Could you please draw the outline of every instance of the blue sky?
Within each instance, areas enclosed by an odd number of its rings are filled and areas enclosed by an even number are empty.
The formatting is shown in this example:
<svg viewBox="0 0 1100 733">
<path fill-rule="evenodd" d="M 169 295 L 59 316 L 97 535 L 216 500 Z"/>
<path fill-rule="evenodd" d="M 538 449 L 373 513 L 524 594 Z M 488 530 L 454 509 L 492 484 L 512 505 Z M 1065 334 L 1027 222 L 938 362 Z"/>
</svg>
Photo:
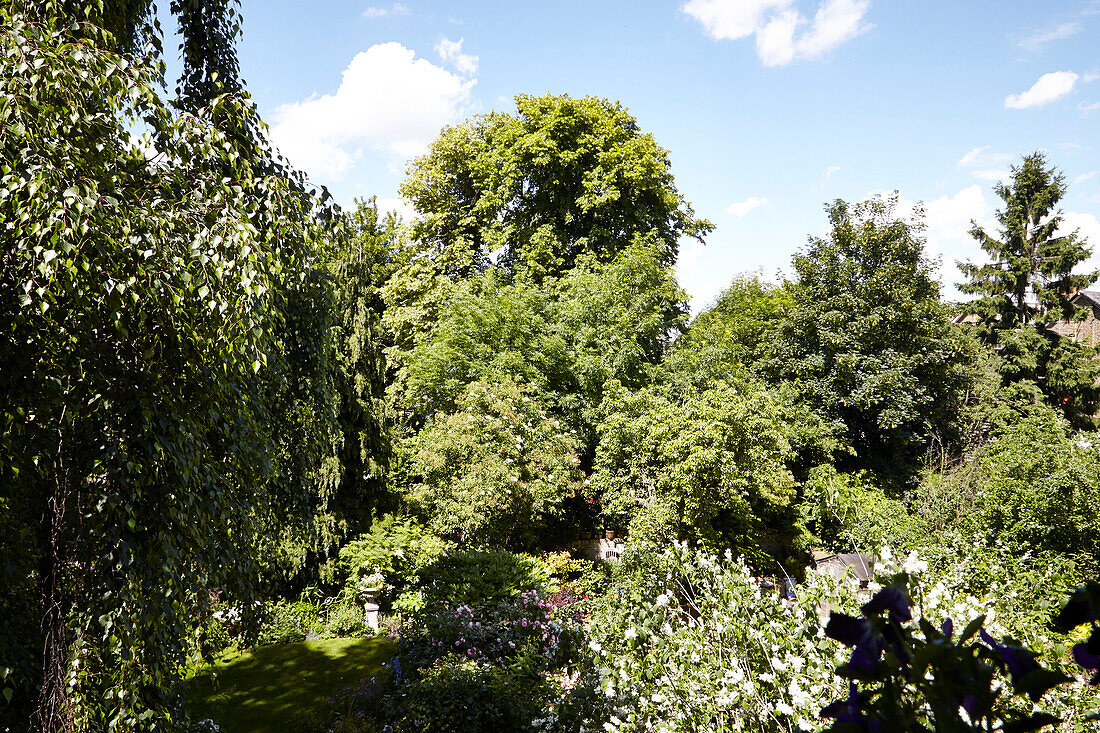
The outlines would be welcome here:
<svg viewBox="0 0 1100 733">
<path fill-rule="evenodd" d="M 1063 203 L 1068 222 L 1100 246 L 1100 0 L 1058 2 L 870 0 L 696 0 L 673 2 L 471 2 L 351 0 L 243 0 L 242 73 L 283 152 L 345 204 L 360 196 L 377 195 L 384 206 L 401 207 L 396 194 L 408 158 L 423 150 L 440 127 L 489 110 L 510 111 L 515 93 L 597 95 L 621 101 L 670 153 L 678 186 L 698 212 L 718 225 L 704 247 L 684 242 L 678 273 L 697 313 L 739 272 L 789 270 L 791 253 L 826 228 L 823 205 L 834 198 L 855 200 L 897 188 L 904 213 L 918 200 L 926 203 L 930 254 L 943 258 L 945 293 L 951 298 L 957 259 L 981 257 L 966 232 L 971 218 L 988 223 L 998 202 L 991 187 L 1020 155 L 1041 148 L 1066 176 L 1070 189 Z"/>
</svg>

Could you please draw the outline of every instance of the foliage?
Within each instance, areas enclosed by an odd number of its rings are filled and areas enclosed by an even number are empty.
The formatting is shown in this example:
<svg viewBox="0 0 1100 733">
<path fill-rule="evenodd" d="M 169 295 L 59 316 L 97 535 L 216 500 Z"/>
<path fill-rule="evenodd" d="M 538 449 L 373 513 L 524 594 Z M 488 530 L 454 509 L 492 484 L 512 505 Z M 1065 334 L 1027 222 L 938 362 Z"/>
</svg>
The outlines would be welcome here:
<svg viewBox="0 0 1100 733">
<path fill-rule="evenodd" d="M 768 367 L 775 378 L 792 381 L 805 401 L 844 429 L 845 442 L 855 449 L 855 466 L 903 479 L 915 469 L 915 460 L 935 436 L 949 437 L 964 387 L 963 347 L 951 327 L 933 275 L 933 264 L 924 256 L 923 222 L 910 223 L 894 217 L 896 196 L 875 198 L 853 206 L 839 200 L 827 207 L 832 230 L 826 239 L 811 237 L 807 249 L 793 259 L 799 279 L 794 291 L 794 302 L 775 342 Z"/>
<path fill-rule="evenodd" d="M 761 521 L 783 511 L 795 496 L 795 482 L 784 462 L 793 455 L 790 443 L 791 429 L 784 419 L 786 411 L 774 394 L 753 382 L 719 383 L 704 392 L 688 387 L 678 394 L 667 388 L 653 387 L 631 393 L 615 383 L 607 386 L 600 440 L 590 487 L 609 520 L 621 526 L 629 524 L 632 543 L 690 539 L 718 546 L 748 547 L 762 528 Z"/>
<path fill-rule="evenodd" d="M 701 388 L 720 380 L 744 378 L 750 370 L 760 371 L 761 362 L 765 358 L 783 320 L 788 317 L 794 307 L 794 289 L 788 282 L 778 286 L 766 283 L 757 275 L 737 277 L 718 297 L 714 304 L 703 310 L 693 319 L 687 332 L 676 340 L 665 362 L 665 370 L 675 379 L 686 380 Z"/>
<path fill-rule="evenodd" d="M 493 113 L 444 130 L 425 155 L 416 160 L 401 190 L 420 215 L 413 224 L 413 237 L 424 243 L 438 272 L 463 276 L 484 269 L 495 252 L 508 273 L 536 282 L 565 273 L 582 254 L 589 253 L 599 262 L 608 262 L 637 235 L 651 236 L 666 268 L 674 265 L 680 236 L 702 237 L 712 225 L 697 218 L 674 186 L 667 153 L 647 134 L 640 133 L 636 120 L 621 105 L 597 98 L 574 99 L 567 96 L 530 97 L 516 96 L 516 115 Z"/>
<path fill-rule="evenodd" d="M 363 576 L 376 572 L 381 573 L 389 584 L 402 587 L 423 568 L 438 559 L 447 549 L 447 544 L 414 519 L 410 517 L 390 514 L 376 518 L 369 531 L 346 543 L 339 551 L 338 565 L 345 580 L 345 587 L 353 589 L 358 587 Z"/>
<path fill-rule="evenodd" d="M 418 575 L 418 583 L 423 590 L 428 609 L 441 602 L 476 605 L 515 597 L 524 592 L 545 590 L 549 578 L 548 570 L 535 558 L 502 550 L 460 550 L 448 553 L 421 569 Z"/>
<path fill-rule="evenodd" d="M 422 479 L 414 488 L 413 497 L 426 510 L 432 529 L 442 536 L 459 538 L 475 545 L 524 546 L 533 542 L 550 517 L 560 513 L 563 501 L 579 492 L 580 484 L 576 442 L 559 420 L 551 418 L 529 390 L 505 378 L 494 383 L 474 382 L 463 392 L 453 413 L 436 416 L 410 443 L 410 472 Z"/>
<path fill-rule="evenodd" d="M 887 495 L 872 484 L 866 472 L 840 473 L 831 465 L 825 464 L 812 468 L 803 484 L 799 510 L 799 520 L 827 548 L 840 552 L 876 552 L 884 546 L 899 546 L 909 549 L 923 546 L 923 542 L 928 536 L 926 528 L 912 516 L 905 503 Z"/>
<path fill-rule="evenodd" d="M 322 622 L 318 606 L 305 600 L 293 601 L 285 601 L 281 600 L 265 604 L 262 615 L 262 623 L 257 641 L 258 645 L 263 646 L 304 641 L 310 633 L 319 633 L 322 628 Z"/>
<path fill-rule="evenodd" d="M 978 481 L 978 501 L 983 530 L 1015 549 L 1016 553 L 1058 554 L 1076 560 L 1086 575 L 1100 569 L 1100 447 L 1083 438 L 1071 441 L 1064 420 L 1049 414 L 1036 414 L 1006 429 L 982 455 L 979 464 L 983 471 Z"/>
<path fill-rule="evenodd" d="M 809 586 L 801 587 L 795 604 L 789 608 L 776 592 L 763 592 L 744 562 L 724 559 L 677 544 L 658 556 L 628 561 L 618 586 L 592 620 L 590 646 L 601 669 L 601 687 L 614 706 L 614 716 L 604 728 L 615 733 L 652 730 L 677 731 L 706 731 L 815 729 L 820 703 L 840 690 L 831 670 L 841 660 L 839 647 L 824 638 L 820 609 L 843 606 L 846 600 L 832 578 L 820 575 Z"/>
<path fill-rule="evenodd" d="M 1065 674 L 1038 665 L 1035 653 L 1007 639 L 999 643 L 982 628 L 986 617 L 978 615 L 955 638 L 952 618 L 945 618 L 939 628 L 924 617 L 914 624 L 903 576 L 897 584 L 882 589 L 860 609 L 864 618 L 833 612 L 825 634 L 854 649 L 849 661 L 838 669 L 839 676 L 852 680 L 847 698 L 824 707 L 821 716 L 836 719 L 830 731 L 879 730 L 929 731 L 934 730 L 1037 730 L 1059 722 L 1059 718 L 1044 711 L 1021 710 L 1015 696 L 1026 696 L 1035 704 L 1053 687 L 1071 680 Z M 919 626 L 921 637 L 916 635 L 914 626 Z"/>
<path fill-rule="evenodd" d="M 995 190 L 1005 206 L 995 214 L 1001 230 L 993 236 L 973 221 L 970 233 L 992 260 L 989 264 L 960 263 L 959 267 L 968 280 L 958 286 L 963 293 L 981 296 L 966 305 L 967 310 L 980 316 L 983 322 L 996 328 L 1009 330 L 1026 325 L 1036 316 L 1042 321 L 1073 317 L 1077 309 L 1067 300 L 1072 294 L 1095 281 L 1099 273 L 1073 274 L 1073 270 L 1090 257 L 1090 250 L 1076 231 L 1063 235 L 1057 234 L 1064 221 L 1061 210 L 1056 208 L 1066 192 L 1065 176 L 1046 164 L 1046 157 L 1041 151 L 1024 157 L 1020 166 L 1012 166 L 1011 181 L 998 183 Z M 1029 304 L 1028 297 L 1034 295 L 1035 307 Z"/>
<path fill-rule="evenodd" d="M 387 250 L 397 237 L 396 225 L 392 217 L 379 223 L 376 203 L 361 202 L 348 217 L 344 228 L 337 230 L 326 253 L 333 298 L 335 354 L 333 358 L 338 406 L 340 480 L 332 500 L 333 509 L 352 532 L 368 527 L 372 510 L 390 508 L 387 495 L 392 450 L 390 424 L 385 405 L 386 365 L 383 355 L 383 333 L 381 317 L 384 307 L 380 289 L 389 267 Z"/>
<path fill-rule="evenodd" d="M 1012 330 L 994 330 L 989 337 L 998 353 L 997 369 L 1006 393 L 1015 393 L 1037 402 L 1043 396 L 1047 402 L 1079 426 L 1092 427 L 1092 418 L 1100 407 L 1100 364 L 1096 362 L 1097 352 L 1095 348 L 1041 327 Z"/>
<path fill-rule="evenodd" d="M 426 337 L 406 354 L 396 353 L 399 367 L 392 390 L 421 418 L 454 411 L 463 391 L 475 381 L 493 382 L 504 378 L 530 385 L 545 404 L 554 405 L 558 394 L 575 391 L 566 358 L 566 344 L 558 328 L 547 294 L 524 283 L 504 284 L 491 272 L 484 276 L 456 284 Z"/>
<path fill-rule="evenodd" d="M 521 730 L 576 731 L 589 730 L 600 701 L 589 686 L 565 690 L 559 671 L 583 661 L 581 628 L 552 619 L 550 607 L 530 585 L 545 582 L 545 574 L 533 559 L 501 553 L 451 553 L 422 574 L 429 598 L 424 608 L 406 617 L 397 654 L 384 673 L 361 685 L 352 687 L 333 701 L 333 717 L 326 731 L 365 731 L 383 728 L 396 731 L 433 730 Z"/>
<path fill-rule="evenodd" d="M 0 53 L 14 73 L 0 76 L 0 218 L 10 229 L 0 269 L 0 335 L 3 481 L 17 535 L 32 538 L 19 573 L 41 585 L 45 636 L 25 636 L 10 665 L 22 676 L 45 647 L 44 676 L 23 676 L 12 686 L 25 692 L 41 685 L 40 725 L 50 729 L 66 726 L 71 713 L 82 728 L 155 726 L 165 715 L 201 615 L 195 589 L 220 587 L 242 601 L 253 594 L 262 549 L 289 524 L 306 522 L 324 493 L 306 444 L 295 468 L 276 459 L 284 436 L 272 434 L 288 412 L 311 407 L 282 387 L 309 382 L 314 372 L 301 373 L 287 329 L 287 305 L 308 287 L 308 255 L 317 236 L 313 202 L 282 177 L 257 175 L 255 163 L 269 155 L 264 149 L 231 143 L 212 120 L 254 120 L 254 110 L 239 99 L 219 98 L 200 116 L 177 116 L 157 97 L 157 72 L 105 49 L 112 45 L 94 26 L 55 21 L 28 23 L 3 11 L 0 20 Z M 311 424 L 322 429 L 326 415 L 310 413 Z M 26 711 L 30 701 L 22 695 L 15 707 Z"/>
<path fill-rule="evenodd" d="M 581 432 L 586 454 L 591 455 L 596 443 L 600 408 L 606 386 L 614 379 L 629 389 L 636 389 L 650 383 L 652 368 L 660 363 L 671 340 L 684 330 L 687 322 L 686 293 L 679 287 L 672 269 L 662 260 L 660 250 L 651 234 L 639 235 L 608 262 L 602 263 L 590 256 L 578 258 L 576 265 L 556 284 L 557 328 L 565 342 L 568 368 L 575 383 L 567 397 L 561 399 L 564 411 Z"/>
<path fill-rule="evenodd" d="M 1074 645 L 1072 655 L 1075 662 L 1082 667 L 1093 672 L 1088 684 L 1095 686 L 1100 684 L 1100 582 L 1090 581 L 1074 591 L 1053 621 L 1053 625 L 1056 630 L 1065 633 L 1085 624 L 1090 624 L 1090 634 L 1087 640 Z M 1092 717 L 1093 720 L 1100 719 L 1100 711 Z"/>
<path fill-rule="evenodd" d="M 514 596 L 495 601 L 484 601 L 472 605 L 444 600 L 428 605 L 403 632 L 398 652 L 408 670 L 440 665 L 444 656 L 451 655 L 483 665 L 511 666 L 521 661 L 524 655 L 533 655 L 554 664 L 559 658 L 568 659 L 576 654 L 577 634 L 570 628 L 551 620 L 550 607 L 540 599 L 536 591 L 525 591 Z"/>
</svg>

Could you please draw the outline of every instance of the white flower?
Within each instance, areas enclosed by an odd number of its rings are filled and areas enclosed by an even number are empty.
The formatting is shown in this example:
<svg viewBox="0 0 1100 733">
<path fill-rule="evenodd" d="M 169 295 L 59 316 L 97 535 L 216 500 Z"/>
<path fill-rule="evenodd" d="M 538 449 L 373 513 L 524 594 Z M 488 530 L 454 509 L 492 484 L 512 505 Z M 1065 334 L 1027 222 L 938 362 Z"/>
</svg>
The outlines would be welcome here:
<svg viewBox="0 0 1100 733">
<path fill-rule="evenodd" d="M 636 629 L 633 627 L 629 627 L 624 634 L 625 639 L 630 640 L 637 638 L 638 635 Z"/>
<path fill-rule="evenodd" d="M 906 573 L 913 574 L 917 574 L 925 572 L 928 570 L 928 563 L 918 559 L 917 552 L 914 551 L 909 554 L 904 563 L 902 568 Z"/>
<path fill-rule="evenodd" d="M 668 606 L 670 599 L 668 595 L 662 593 L 657 596 L 656 601 L 656 606 L 660 607 L 664 607 Z"/>
</svg>

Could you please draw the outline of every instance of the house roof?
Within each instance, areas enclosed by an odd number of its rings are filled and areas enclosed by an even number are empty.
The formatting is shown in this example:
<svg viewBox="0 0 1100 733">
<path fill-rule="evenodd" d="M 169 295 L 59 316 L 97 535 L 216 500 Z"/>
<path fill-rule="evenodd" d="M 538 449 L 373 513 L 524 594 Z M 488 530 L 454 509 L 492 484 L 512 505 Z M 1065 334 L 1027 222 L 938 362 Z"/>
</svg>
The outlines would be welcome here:
<svg viewBox="0 0 1100 733">
<path fill-rule="evenodd" d="M 1087 301 L 1087 304 L 1096 307 L 1100 307 L 1100 291 L 1090 290 L 1079 290 L 1070 301 L 1074 301 L 1076 305 L 1083 305 L 1075 301 L 1082 300 Z"/>
</svg>

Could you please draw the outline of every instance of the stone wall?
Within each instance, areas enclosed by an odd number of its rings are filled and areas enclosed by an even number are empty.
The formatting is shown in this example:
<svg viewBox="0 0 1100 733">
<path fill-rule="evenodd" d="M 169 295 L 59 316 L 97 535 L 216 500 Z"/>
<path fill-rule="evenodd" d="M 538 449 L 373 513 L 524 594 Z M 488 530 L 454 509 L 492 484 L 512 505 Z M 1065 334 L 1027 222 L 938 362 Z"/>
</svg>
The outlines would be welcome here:
<svg viewBox="0 0 1100 733">
<path fill-rule="evenodd" d="M 626 547 L 624 541 L 618 538 L 612 539 L 584 539 L 574 541 L 571 546 L 572 550 L 584 558 L 603 561 L 616 560 L 620 558 Z"/>
</svg>

